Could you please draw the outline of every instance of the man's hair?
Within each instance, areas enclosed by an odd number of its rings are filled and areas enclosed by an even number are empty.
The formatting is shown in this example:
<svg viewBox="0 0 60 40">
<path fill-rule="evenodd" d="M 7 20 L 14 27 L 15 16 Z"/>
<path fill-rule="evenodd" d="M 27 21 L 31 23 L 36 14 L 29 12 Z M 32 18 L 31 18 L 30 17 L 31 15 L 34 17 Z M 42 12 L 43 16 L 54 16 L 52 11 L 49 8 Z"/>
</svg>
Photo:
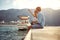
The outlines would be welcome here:
<svg viewBox="0 0 60 40">
<path fill-rule="evenodd" d="M 41 7 L 36 7 L 36 10 L 41 11 Z"/>
</svg>

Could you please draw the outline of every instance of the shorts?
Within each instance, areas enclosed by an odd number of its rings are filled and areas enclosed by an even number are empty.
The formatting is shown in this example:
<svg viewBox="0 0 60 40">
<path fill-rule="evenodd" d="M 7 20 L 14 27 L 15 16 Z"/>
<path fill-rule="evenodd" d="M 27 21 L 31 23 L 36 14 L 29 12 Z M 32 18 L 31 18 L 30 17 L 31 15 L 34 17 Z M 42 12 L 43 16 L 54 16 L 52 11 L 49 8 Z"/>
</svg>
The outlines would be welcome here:
<svg viewBox="0 0 60 40">
<path fill-rule="evenodd" d="M 42 29 L 44 27 L 39 23 L 34 24 L 32 25 L 32 29 Z"/>
</svg>

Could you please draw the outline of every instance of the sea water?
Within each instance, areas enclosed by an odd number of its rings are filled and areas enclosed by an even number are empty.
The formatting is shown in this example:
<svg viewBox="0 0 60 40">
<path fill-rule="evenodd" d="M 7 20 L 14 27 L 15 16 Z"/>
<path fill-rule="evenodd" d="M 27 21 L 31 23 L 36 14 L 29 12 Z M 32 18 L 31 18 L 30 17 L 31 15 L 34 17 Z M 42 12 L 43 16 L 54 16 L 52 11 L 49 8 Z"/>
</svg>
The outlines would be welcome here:
<svg viewBox="0 0 60 40">
<path fill-rule="evenodd" d="M 23 37 L 24 39 L 25 35 L 26 37 L 27 31 L 18 31 L 18 29 L 14 24 L 13 26 L 9 25 L 2 25 L 4 26 L 0 26 L 0 40 L 22 40 Z"/>
</svg>

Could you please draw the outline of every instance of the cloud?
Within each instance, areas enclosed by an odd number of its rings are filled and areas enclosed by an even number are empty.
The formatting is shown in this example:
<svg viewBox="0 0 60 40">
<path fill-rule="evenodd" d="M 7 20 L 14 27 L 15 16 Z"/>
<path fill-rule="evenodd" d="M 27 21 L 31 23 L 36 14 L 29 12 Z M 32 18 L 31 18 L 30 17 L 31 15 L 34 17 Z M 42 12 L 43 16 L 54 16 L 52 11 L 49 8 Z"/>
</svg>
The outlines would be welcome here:
<svg viewBox="0 0 60 40">
<path fill-rule="evenodd" d="M 0 10 L 3 10 L 12 8 L 14 6 L 12 4 L 14 0 L 0 0 Z"/>
<path fill-rule="evenodd" d="M 11 7 L 18 9 L 29 8 L 33 9 L 37 7 L 37 6 L 41 6 L 43 8 L 49 8 L 56 9 L 60 9 L 60 0 L 4 0 L 0 1 L 0 7 L 1 5 L 0 10 L 1 8 L 1 7 L 5 9 L 6 7 L 6 9 L 9 8 L 13 8 Z"/>
<path fill-rule="evenodd" d="M 51 8 L 56 9 L 60 8 L 60 1 L 58 0 L 15 0 L 13 3 L 14 7 L 19 9 L 26 8 L 34 8 L 38 6 L 41 6 L 43 8 Z"/>
</svg>

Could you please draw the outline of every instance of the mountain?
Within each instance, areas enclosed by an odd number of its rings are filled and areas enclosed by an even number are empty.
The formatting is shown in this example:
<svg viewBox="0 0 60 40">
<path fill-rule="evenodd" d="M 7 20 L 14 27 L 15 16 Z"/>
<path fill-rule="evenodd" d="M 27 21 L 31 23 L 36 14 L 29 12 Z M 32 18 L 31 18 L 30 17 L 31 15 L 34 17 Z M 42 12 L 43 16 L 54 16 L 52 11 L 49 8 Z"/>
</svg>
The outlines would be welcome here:
<svg viewBox="0 0 60 40">
<path fill-rule="evenodd" d="M 0 21 L 4 20 L 6 22 L 19 20 L 20 19 L 16 16 L 23 15 L 29 15 L 28 11 L 25 9 L 20 9 L 22 10 L 18 9 L 9 9 L 7 10 L 0 10 Z"/>
<path fill-rule="evenodd" d="M 19 20 L 18 16 L 21 15 L 30 16 L 32 18 L 34 17 L 31 15 L 27 9 L 9 9 L 7 10 L 0 10 L 0 21 L 4 20 L 5 22 L 14 21 L 15 21 Z M 53 25 L 57 26 L 60 25 L 60 10 L 55 10 L 48 8 L 44 8 L 46 9 L 42 9 L 42 14 L 44 14 L 45 18 L 45 25 L 55 26 Z M 32 9 L 31 9 L 32 11 L 34 10 Z"/>
<path fill-rule="evenodd" d="M 48 8 L 42 10 L 45 16 L 45 24 L 48 25 L 52 25 L 53 27 L 53 25 L 57 26 L 60 25 L 60 10 L 55 10 Z"/>
</svg>

